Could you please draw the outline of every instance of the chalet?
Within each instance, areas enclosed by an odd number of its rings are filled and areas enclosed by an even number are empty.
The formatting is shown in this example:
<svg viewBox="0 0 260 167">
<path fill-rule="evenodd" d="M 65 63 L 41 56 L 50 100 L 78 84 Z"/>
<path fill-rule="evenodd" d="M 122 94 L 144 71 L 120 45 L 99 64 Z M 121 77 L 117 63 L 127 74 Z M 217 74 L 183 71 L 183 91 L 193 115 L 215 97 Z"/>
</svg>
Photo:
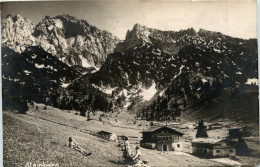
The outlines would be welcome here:
<svg viewBox="0 0 260 167">
<path fill-rule="evenodd" d="M 207 129 L 222 129 L 223 127 L 223 125 L 219 123 L 214 123 L 208 126 L 210 127 Z"/>
<path fill-rule="evenodd" d="M 234 156 L 236 155 L 235 142 L 231 141 L 233 140 L 223 139 L 204 138 L 198 138 L 193 140 L 192 141 L 192 153 L 198 155 L 212 157 L 221 157 Z"/>
<path fill-rule="evenodd" d="M 104 131 L 100 131 L 96 134 L 101 135 L 99 136 L 106 140 L 110 140 L 110 138 L 112 134 L 111 132 Z"/>
<path fill-rule="evenodd" d="M 97 134 L 102 138 L 106 140 L 114 141 L 118 142 L 118 138 L 116 134 L 114 133 L 109 132 L 105 131 L 99 131 Z"/>
<path fill-rule="evenodd" d="M 165 127 L 160 127 L 154 128 L 141 132 L 142 134 L 142 138 L 143 138 L 140 143 L 141 147 L 147 148 L 150 149 L 155 149 L 159 151 L 175 151 L 182 152 L 183 150 L 183 145 L 181 141 L 180 143 L 180 139 L 183 135 L 183 133 L 177 131 L 169 127 L 163 126 Z"/>
</svg>

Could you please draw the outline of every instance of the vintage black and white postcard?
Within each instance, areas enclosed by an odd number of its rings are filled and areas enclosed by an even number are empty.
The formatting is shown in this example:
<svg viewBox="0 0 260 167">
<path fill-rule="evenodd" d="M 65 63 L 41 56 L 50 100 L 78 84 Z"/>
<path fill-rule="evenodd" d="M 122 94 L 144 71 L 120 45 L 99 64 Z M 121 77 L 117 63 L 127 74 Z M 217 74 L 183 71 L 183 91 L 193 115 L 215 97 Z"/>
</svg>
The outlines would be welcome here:
<svg viewBox="0 0 260 167">
<path fill-rule="evenodd" d="M 163 1 L 154 0 L 116 1 L 39 1 L 1 2 L 1 47 L 3 142 L 3 165 L 7 167 L 65 167 L 126 166 L 130 167 L 169 166 L 260 166 L 259 123 L 259 98 L 257 27 L 257 1 Z"/>
</svg>

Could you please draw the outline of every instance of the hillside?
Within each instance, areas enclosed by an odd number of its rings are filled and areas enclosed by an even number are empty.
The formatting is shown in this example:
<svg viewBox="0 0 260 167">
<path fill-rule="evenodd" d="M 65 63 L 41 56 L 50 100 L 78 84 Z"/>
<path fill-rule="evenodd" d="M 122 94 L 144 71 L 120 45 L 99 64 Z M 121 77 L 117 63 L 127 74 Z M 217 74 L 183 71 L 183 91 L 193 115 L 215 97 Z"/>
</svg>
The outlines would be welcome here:
<svg viewBox="0 0 260 167">
<path fill-rule="evenodd" d="M 80 69 L 76 66 L 70 66 L 58 60 L 58 58 L 45 51 L 41 47 L 35 46 L 27 47 L 21 54 L 20 54 L 7 47 L 2 47 L 2 65 L 3 71 L 2 75 L 3 93 L 3 109 L 10 109 L 19 110 L 22 112 L 26 112 L 27 108 L 27 103 L 34 101 L 61 108 L 62 109 L 74 109 L 81 111 L 81 115 L 85 115 L 86 112 L 90 110 L 100 110 L 105 111 L 111 109 L 111 104 L 109 107 L 109 102 L 105 94 L 91 85 L 86 79 L 81 77 L 84 75 L 92 72 L 82 67 Z"/>
<path fill-rule="evenodd" d="M 241 91 L 236 95 L 239 96 L 247 89 L 258 89 L 257 85 L 250 86 L 252 80 L 258 79 L 257 64 L 257 41 L 252 39 L 248 40 L 229 37 L 220 33 L 203 30 L 197 32 L 193 29 L 183 30 L 178 32 L 166 31 L 162 31 L 138 25 L 134 26 L 132 31 L 128 31 L 124 42 L 119 43 L 115 53 L 109 55 L 106 61 L 99 71 L 95 73 L 90 77 L 90 81 L 106 93 L 115 97 L 118 105 L 128 109 L 133 110 L 144 118 L 151 120 L 157 120 L 174 119 L 180 116 L 182 111 L 188 109 L 196 111 L 196 105 L 202 106 L 206 102 L 213 100 L 222 94 L 225 88 L 231 88 Z M 211 110 L 209 107 L 207 113 L 211 114 Z M 246 108 L 250 105 L 243 103 Z M 223 105 L 219 102 L 218 105 Z M 256 102 L 255 106 L 258 106 Z"/>
<path fill-rule="evenodd" d="M 259 112 L 258 101 L 258 90 L 249 90 L 245 92 L 241 93 L 238 89 L 230 88 L 226 88 L 219 96 L 203 102 L 199 104 L 187 107 L 187 109 L 183 110 L 181 117 L 182 120 L 191 121 L 197 120 L 198 121 L 202 119 L 208 121 L 214 121 L 222 119 L 228 119 L 240 122 L 241 121 L 246 121 L 250 120 L 252 122 L 256 123 L 259 121 L 258 114 L 259 116 L 258 110 Z"/>
<path fill-rule="evenodd" d="M 122 161 L 121 152 L 116 147 L 116 143 L 112 143 L 95 137 L 86 133 L 80 132 L 73 128 L 56 124 L 48 121 L 37 118 L 33 118 L 27 115 L 14 115 L 10 113 L 4 113 L 4 132 L 4 166 L 25 166 L 27 162 L 36 163 L 42 163 L 49 164 L 51 163 L 66 167 L 73 166 L 123 166 L 114 162 Z M 82 154 L 68 147 L 68 138 L 72 136 L 87 152 L 92 152 L 92 155 L 88 157 L 83 156 Z"/>
<path fill-rule="evenodd" d="M 131 146 L 133 149 L 140 139 L 140 132 L 143 127 L 137 127 L 137 125 L 126 124 L 123 119 L 118 120 L 122 123 L 117 123 L 112 120 L 105 119 L 105 124 L 97 120 L 95 116 L 91 117 L 95 120 L 90 121 L 86 121 L 86 118 L 74 114 L 75 111 L 68 112 L 51 107 L 44 109 L 44 105 L 34 103 L 34 106 L 30 106 L 27 115 L 23 115 L 8 111 L 4 111 L 4 166 L 23 166 L 28 162 L 37 163 L 50 163 L 59 164 L 59 166 L 124 166 L 130 164 L 122 158 L 121 147 L 117 147 L 118 143 L 111 141 L 107 141 L 87 133 L 90 132 L 96 132 L 100 130 L 106 130 L 117 134 L 118 135 L 127 135 L 130 139 Z M 214 165 L 223 166 L 229 165 L 223 163 L 215 162 L 211 160 L 201 159 L 186 153 L 174 154 L 162 154 L 161 152 L 147 149 L 141 148 L 144 160 L 148 161 L 148 166 L 188 166 L 192 164 L 194 166 L 210 166 Z M 71 136 L 88 152 L 92 152 L 92 155 L 87 157 L 76 151 L 67 147 L 69 137 Z M 19 127 L 19 131 L 15 130 Z M 36 105 L 39 108 L 36 110 Z"/>
<path fill-rule="evenodd" d="M 91 121 L 86 121 L 87 118 L 77 115 L 78 111 L 72 110 L 63 110 L 42 104 L 33 103 L 29 107 L 27 114 L 20 114 L 10 111 L 5 110 L 3 113 L 4 135 L 4 166 L 23 166 L 28 162 L 37 163 L 57 163 L 61 166 L 125 166 L 130 164 L 122 158 L 122 153 L 121 149 L 116 142 L 104 140 L 96 135 L 96 132 L 102 130 L 114 133 L 119 136 L 124 135 L 128 136 L 131 147 L 133 150 L 137 144 L 138 146 L 141 139 L 141 132 L 145 129 L 149 128 L 149 122 L 141 120 L 134 119 L 134 116 L 125 111 L 104 113 L 100 112 L 91 115 Z M 184 147 L 184 152 L 163 152 L 142 148 L 142 160 L 148 161 L 148 166 L 229 166 L 235 163 L 243 165 L 254 165 L 259 164 L 259 160 L 258 133 L 257 127 L 253 122 L 245 124 L 253 127 L 253 136 L 246 138 L 249 147 L 252 151 L 252 156 L 237 156 L 237 159 L 234 161 L 227 158 L 223 159 L 205 159 L 194 156 L 191 154 L 191 145 L 190 141 L 195 138 L 196 130 L 191 128 L 186 129 L 175 127 L 179 131 L 184 133 L 183 139 Z M 69 137 L 71 136 L 88 152 L 93 154 L 87 157 L 76 151 L 67 147 Z M 228 130 L 227 128 L 207 131 L 211 137 L 217 136 L 226 137 Z M 102 121 L 99 121 L 99 115 L 104 115 Z M 237 124 L 236 122 L 228 121 L 232 124 Z M 215 160 L 221 160 L 225 162 L 218 162 Z M 184 123 L 183 126 L 189 125 Z"/>
</svg>

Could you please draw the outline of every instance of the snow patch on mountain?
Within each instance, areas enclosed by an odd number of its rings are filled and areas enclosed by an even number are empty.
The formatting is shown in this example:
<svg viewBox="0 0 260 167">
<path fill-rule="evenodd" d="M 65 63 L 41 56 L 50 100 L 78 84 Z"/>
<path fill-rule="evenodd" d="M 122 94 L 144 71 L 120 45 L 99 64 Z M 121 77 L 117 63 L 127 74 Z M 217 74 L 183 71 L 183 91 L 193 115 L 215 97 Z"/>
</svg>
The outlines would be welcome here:
<svg viewBox="0 0 260 167">
<path fill-rule="evenodd" d="M 122 107 L 126 109 L 132 104 L 130 101 L 129 101 Z"/>
<path fill-rule="evenodd" d="M 182 72 L 182 70 L 184 66 L 182 64 L 179 70 L 179 73 L 178 74 L 174 76 L 173 80 L 177 78 Z"/>
<path fill-rule="evenodd" d="M 202 78 L 202 82 L 204 83 L 208 82 L 206 79 Z"/>
<path fill-rule="evenodd" d="M 142 93 L 141 91 L 140 96 L 143 96 L 143 100 L 145 100 L 149 101 L 157 92 L 156 85 L 154 81 L 152 85 L 150 88 L 146 89 L 142 89 Z"/>
<path fill-rule="evenodd" d="M 31 72 L 27 70 L 22 71 L 27 75 L 29 75 Z"/>
<path fill-rule="evenodd" d="M 85 58 L 81 55 L 79 55 L 80 61 L 81 59 L 81 64 L 82 66 L 88 68 L 93 66 L 90 64 L 89 63 L 86 58 Z"/>
<path fill-rule="evenodd" d="M 112 95 L 112 92 L 116 89 L 114 88 L 107 88 L 103 89 L 100 89 L 105 93 L 111 95 Z"/>
<path fill-rule="evenodd" d="M 38 68 L 44 68 L 44 64 L 39 64 L 35 63 L 35 67 Z"/>
<path fill-rule="evenodd" d="M 62 85 L 60 85 L 64 88 L 67 88 L 70 83 L 62 83 Z"/>
<path fill-rule="evenodd" d="M 259 85 L 259 83 L 258 79 L 254 78 L 248 78 L 246 84 L 250 85 L 253 84 Z"/>
<path fill-rule="evenodd" d="M 118 95 L 119 96 L 126 96 L 124 97 L 129 98 L 128 91 L 126 89 L 122 89 Z"/>
<path fill-rule="evenodd" d="M 100 87 L 94 84 L 92 84 L 92 86 L 98 89 L 104 93 L 110 95 L 112 95 L 113 91 L 117 88 L 103 87 L 102 86 Z"/>
<path fill-rule="evenodd" d="M 34 59 L 38 56 L 35 54 L 34 54 L 32 55 L 32 59 Z"/>
<path fill-rule="evenodd" d="M 221 53 L 221 50 L 219 49 L 214 48 L 214 51 L 218 53 Z"/>
</svg>

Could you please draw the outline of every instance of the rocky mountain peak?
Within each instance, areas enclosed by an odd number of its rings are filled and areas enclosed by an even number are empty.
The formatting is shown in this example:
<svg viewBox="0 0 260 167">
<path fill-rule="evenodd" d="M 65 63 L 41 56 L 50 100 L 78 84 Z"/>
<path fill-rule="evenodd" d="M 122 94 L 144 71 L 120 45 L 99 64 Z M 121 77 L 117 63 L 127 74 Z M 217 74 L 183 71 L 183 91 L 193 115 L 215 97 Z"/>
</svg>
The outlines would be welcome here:
<svg viewBox="0 0 260 167">
<path fill-rule="evenodd" d="M 116 49 L 117 52 L 123 51 L 147 43 L 159 46 L 159 48 L 163 50 L 168 53 L 173 54 L 177 53 L 177 52 L 181 46 L 182 48 L 184 44 L 185 46 L 185 42 L 181 40 L 185 37 L 189 36 L 191 37 L 196 36 L 198 35 L 194 28 L 189 28 L 185 30 L 175 31 L 163 31 L 151 28 L 146 27 L 139 24 L 135 24 L 132 30 L 128 30 L 126 36 L 125 41 L 119 43 Z"/>
<path fill-rule="evenodd" d="M 135 24 L 132 30 L 128 30 L 126 34 L 126 37 L 124 42 L 119 44 L 116 51 L 120 51 L 129 49 L 138 45 L 141 45 L 147 43 L 151 43 L 149 36 L 151 29 L 147 28 L 146 26 L 142 26 L 139 24 Z"/>
<path fill-rule="evenodd" d="M 13 22 L 17 22 L 18 20 L 18 22 L 25 19 L 25 17 L 24 19 L 21 15 L 17 14 L 10 14 L 6 16 L 5 19 L 12 19 Z"/>
<path fill-rule="evenodd" d="M 186 31 L 187 34 L 191 36 L 197 36 L 198 35 L 196 31 L 192 26 L 190 29 L 189 27 Z"/>
<path fill-rule="evenodd" d="M 68 65 L 80 65 L 84 67 L 94 67 L 97 69 L 103 64 L 106 59 L 107 55 L 113 52 L 119 40 L 117 37 L 106 31 L 101 30 L 96 27 L 91 25 L 85 20 L 78 19 L 75 17 L 68 15 L 59 15 L 55 17 L 45 16 L 35 27 L 30 20 L 24 18 L 17 14 L 13 15 L 9 15 L 4 19 L 2 21 L 2 41 L 3 45 L 9 47 L 17 52 L 21 53 L 28 46 L 33 46 L 37 45 L 42 47 L 46 51 L 59 58 L 60 60 Z"/>
<path fill-rule="evenodd" d="M 25 18 L 18 14 L 10 14 L 12 15 L 7 15 L 5 19 L 2 20 L 2 44 L 9 47 L 17 52 L 21 53 L 27 46 L 31 46 L 36 45 L 35 39 L 32 35 L 32 31 L 33 32 L 35 27 L 33 23 L 29 20 Z"/>
<path fill-rule="evenodd" d="M 80 65 L 84 67 L 94 67 L 98 68 L 102 65 L 105 60 L 107 55 L 113 52 L 116 45 L 120 40 L 107 31 L 100 30 L 94 26 L 90 25 L 86 20 L 81 20 L 69 15 L 59 15 L 52 18 L 50 17 L 43 19 L 36 27 L 34 34 L 39 41 L 39 43 L 43 48 L 57 57 L 64 62 L 69 65 Z"/>
<path fill-rule="evenodd" d="M 146 26 L 142 26 L 139 24 L 135 24 L 132 31 L 128 31 L 126 35 L 126 40 L 140 40 L 140 39 L 146 42 L 150 42 L 149 38 L 148 37 L 150 33 L 151 29 L 147 28 Z"/>
<path fill-rule="evenodd" d="M 211 31 L 203 29 L 199 29 L 198 34 L 199 36 L 204 37 L 213 37 L 224 38 L 228 36 L 226 35 L 225 35 L 219 32 Z"/>
<path fill-rule="evenodd" d="M 68 14 L 64 14 L 62 15 L 58 15 L 54 18 L 64 19 L 72 21 L 73 20 L 77 20 L 77 18 Z"/>
</svg>

